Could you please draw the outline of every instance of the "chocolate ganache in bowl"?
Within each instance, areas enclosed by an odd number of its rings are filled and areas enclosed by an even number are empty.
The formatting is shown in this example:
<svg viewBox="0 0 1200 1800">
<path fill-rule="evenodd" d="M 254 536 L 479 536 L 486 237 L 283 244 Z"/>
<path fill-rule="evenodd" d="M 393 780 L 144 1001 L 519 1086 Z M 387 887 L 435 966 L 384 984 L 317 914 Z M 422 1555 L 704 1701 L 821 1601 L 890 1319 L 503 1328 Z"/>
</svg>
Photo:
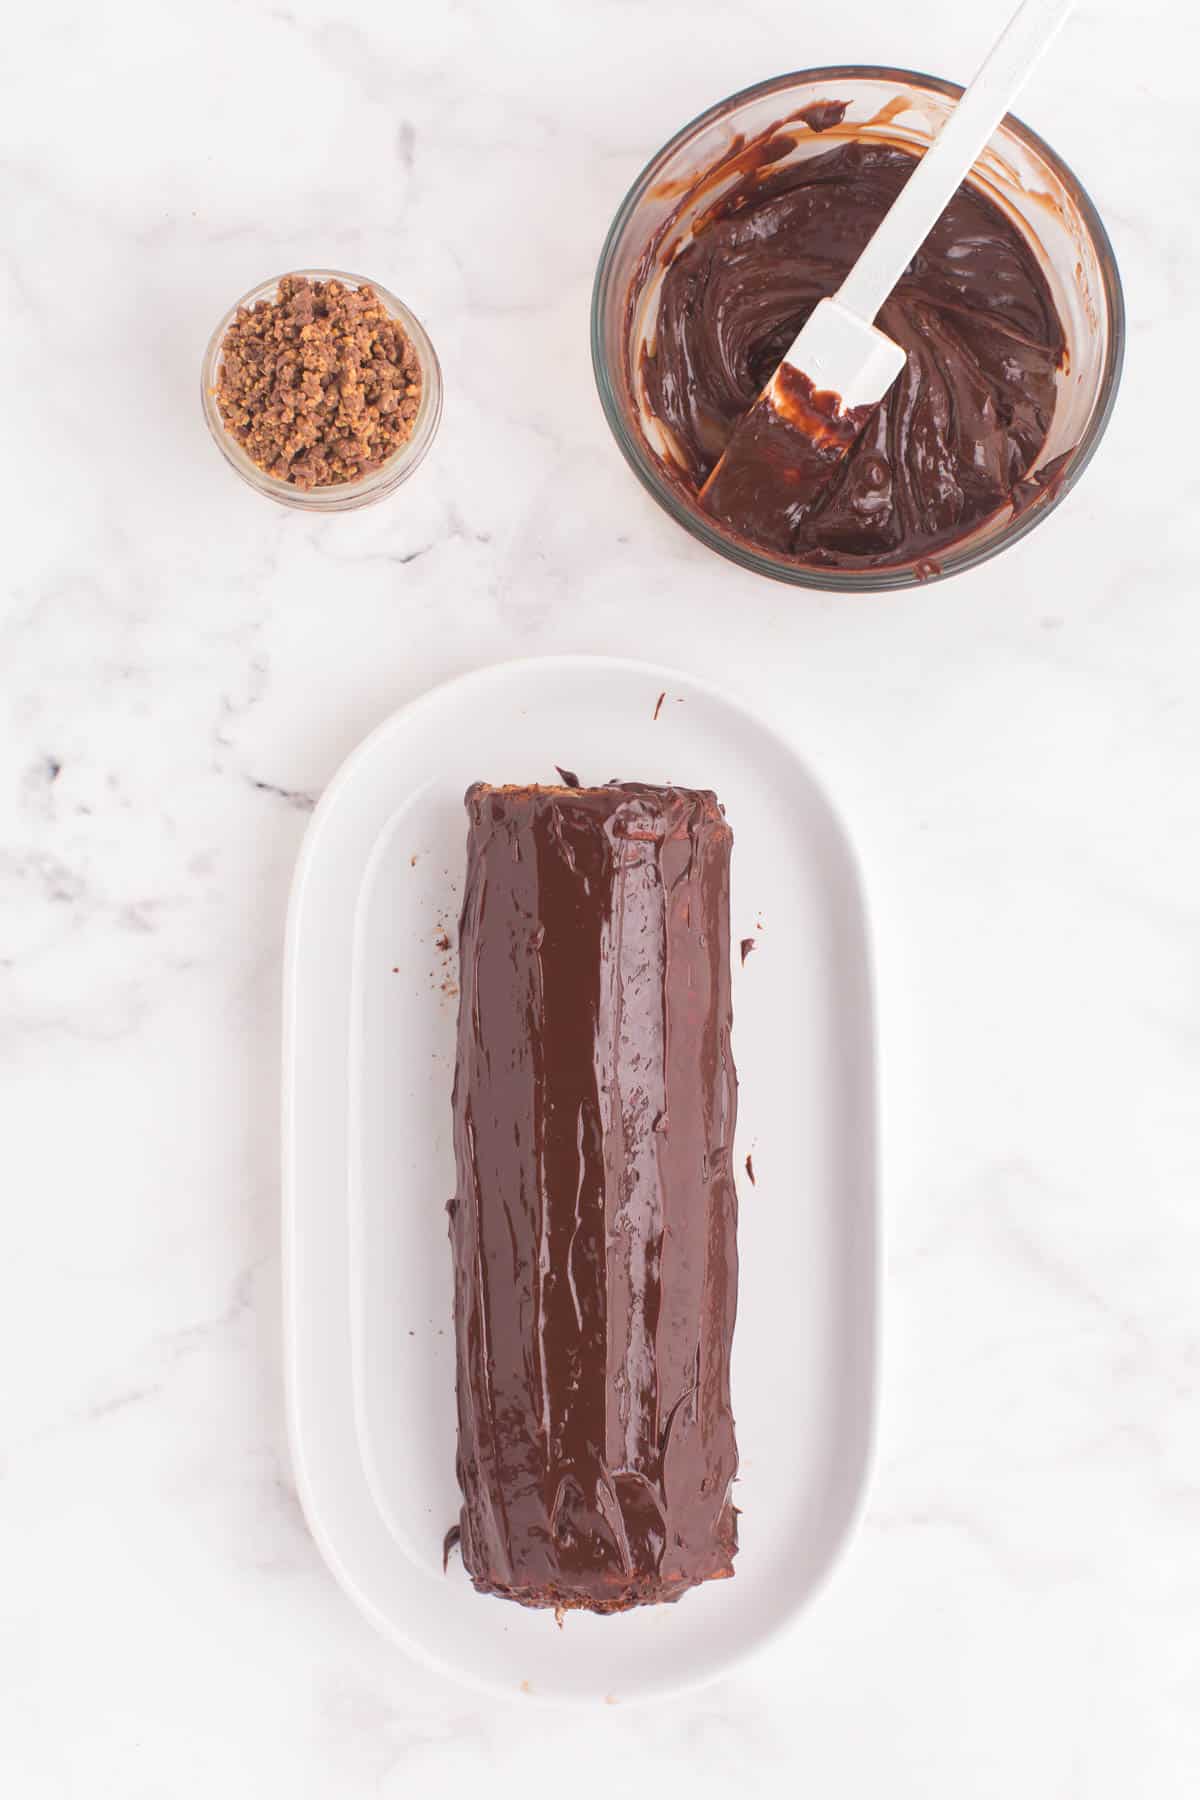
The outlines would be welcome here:
<svg viewBox="0 0 1200 1800">
<path fill-rule="evenodd" d="M 804 585 L 849 589 L 892 588 L 969 567 L 1022 536 L 1057 504 L 1091 456 L 1115 399 L 1124 337 L 1120 283 L 1104 228 L 1079 184 L 1047 145 L 1009 117 L 881 310 L 878 324 L 907 351 L 907 364 L 828 487 L 788 525 L 785 541 L 766 531 L 751 507 L 733 522 L 709 518 L 696 496 L 726 443 L 819 298 L 836 290 L 960 92 L 953 85 L 898 71 L 833 69 L 781 78 L 726 101 L 680 133 L 644 171 L 615 220 L 598 270 L 593 309 L 593 355 L 604 408 L 626 458 L 662 505 L 700 540 L 751 569 Z"/>
</svg>

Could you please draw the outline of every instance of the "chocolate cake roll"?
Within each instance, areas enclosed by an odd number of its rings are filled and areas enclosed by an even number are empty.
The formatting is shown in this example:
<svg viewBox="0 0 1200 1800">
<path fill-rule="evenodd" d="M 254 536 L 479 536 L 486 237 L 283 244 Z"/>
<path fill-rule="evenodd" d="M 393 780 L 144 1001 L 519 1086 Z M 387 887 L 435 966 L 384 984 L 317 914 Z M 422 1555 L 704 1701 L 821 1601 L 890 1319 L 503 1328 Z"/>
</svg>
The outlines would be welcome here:
<svg viewBox="0 0 1200 1800">
<path fill-rule="evenodd" d="M 601 788 L 470 788 L 468 866 L 460 935 L 461 987 L 453 1118 L 458 1190 L 450 1206 L 455 1285 L 461 1555 L 476 1587 L 529 1605 L 610 1612 L 676 1598 L 700 1581 L 730 1575 L 738 1538 L 730 1488 L 738 1465 L 728 1378 L 737 1289 L 736 1194 L 730 1166 L 737 1091 L 730 1046 L 729 830 L 713 793 L 617 782 Z"/>
</svg>

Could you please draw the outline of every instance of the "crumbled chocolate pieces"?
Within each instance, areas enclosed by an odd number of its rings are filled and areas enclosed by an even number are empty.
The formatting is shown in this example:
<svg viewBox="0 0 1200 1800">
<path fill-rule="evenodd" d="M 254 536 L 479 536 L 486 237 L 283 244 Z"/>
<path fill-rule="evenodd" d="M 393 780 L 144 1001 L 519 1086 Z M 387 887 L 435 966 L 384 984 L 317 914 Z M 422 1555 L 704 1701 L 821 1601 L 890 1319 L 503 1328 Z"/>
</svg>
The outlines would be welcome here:
<svg viewBox="0 0 1200 1800">
<path fill-rule="evenodd" d="M 318 281 L 290 274 L 280 280 L 276 299 L 241 308 L 225 334 L 215 396 L 225 427 L 261 470 L 302 490 L 356 481 L 384 462 L 410 437 L 420 403 L 422 375 L 417 355 L 398 321 L 389 314 L 369 284 L 354 289 L 337 280 Z"/>
</svg>

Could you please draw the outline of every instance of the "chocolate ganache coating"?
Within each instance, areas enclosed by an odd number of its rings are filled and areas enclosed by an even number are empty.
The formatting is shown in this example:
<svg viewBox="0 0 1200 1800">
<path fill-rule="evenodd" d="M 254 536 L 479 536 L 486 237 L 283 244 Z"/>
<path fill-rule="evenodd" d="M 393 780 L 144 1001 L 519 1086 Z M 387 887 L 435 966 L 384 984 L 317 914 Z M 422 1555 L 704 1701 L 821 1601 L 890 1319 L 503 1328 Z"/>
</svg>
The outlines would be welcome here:
<svg viewBox="0 0 1200 1800">
<path fill-rule="evenodd" d="M 850 453 L 791 510 L 784 534 L 756 517 L 752 482 L 714 508 L 735 535 L 810 564 L 852 568 L 918 562 L 952 543 L 1009 503 L 1048 436 L 1065 342 L 1063 328 L 1034 249 L 1016 225 L 977 188 L 962 184 L 878 315 L 878 325 L 907 352 L 907 365 L 883 401 L 871 410 Z M 901 148 L 853 141 L 782 167 L 763 160 L 791 145 L 781 136 L 777 152 L 768 143 L 698 220 L 694 237 L 673 258 L 662 281 L 652 345 L 643 347 L 640 366 L 646 405 L 670 432 L 677 479 L 697 493 L 818 300 L 836 290 L 915 166 L 916 158 Z"/>
<path fill-rule="evenodd" d="M 730 1488 L 738 1466 L 728 1373 L 737 1294 L 736 1193 L 730 1167 L 737 1089 L 730 1045 L 729 828 L 712 793 L 630 783 L 594 787 L 472 787 L 468 792 L 468 864 L 460 934 L 461 986 L 453 1117 L 458 1189 L 450 1207 L 455 1293 L 461 1554 L 476 1587 L 528 1605 L 611 1612 L 677 1597 L 702 1580 L 730 1575 L 738 1538 Z"/>
</svg>

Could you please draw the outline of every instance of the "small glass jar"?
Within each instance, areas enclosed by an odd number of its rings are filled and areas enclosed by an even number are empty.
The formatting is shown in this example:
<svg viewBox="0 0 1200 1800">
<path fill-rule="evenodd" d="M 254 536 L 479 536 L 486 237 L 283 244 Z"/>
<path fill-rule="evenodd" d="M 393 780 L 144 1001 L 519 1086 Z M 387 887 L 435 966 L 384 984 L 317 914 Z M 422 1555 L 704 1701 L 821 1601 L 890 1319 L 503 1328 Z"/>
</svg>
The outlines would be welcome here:
<svg viewBox="0 0 1200 1800">
<path fill-rule="evenodd" d="M 601 254 L 592 298 L 592 356 L 602 405 L 618 445 L 639 479 L 668 514 L 705 545 L 752 571 L 800 586 L 842 592 L 892 590 L 974 567 L 1024 536 L 1049 515 L 1086 467 L 1106 428 L 1119 383 L 1124 347 L 1124 300 L 1112 246 L 1094 206 L 1075 176 L 1041 138 L 1009 114 L 972 170 L 971 183 L 1016 224 L 1036 254 L 1061 318 L 1066 340 L 1051 430 L 1028 477 L 1046 476 L 1035 497 L 980 521 L 959 540 L 913 562 L 858 569 L 821 567 L 755 546 L 721 527 L 664 468 L 665 449 L 637 376 L 640 349 L 654 334 L 659 284 L 668 261 L 688 241 L 692 216 L 720 195 L 723 177 L 709 174 L 734 147 L 822 100 L 845 102 L 845 118 L 821 133 L 795 128 L 795 143 L 772 167 L 821 153 L 851 139 L 922 151 L 930 143 L 963 90 L 953 83 L 902 70 L 850 65 L 789 74 L 745 90 L 716 105 L 681 130 L 643 170 L 618 211 Z"/>
<path fill-rule="evenodd" d="M 314 282 L 337 280 L 349 288 L 371 287 L 385 310 L 397 320 L 416 353 L 421 371 L 421 398 L 410 436 L 379 466 L 357 480 L 303 489 L 267 473 L 252 461 L 235 437 L 226 429 L 215 396 L 225 334 L 241 308 L 251 309 L 259 300 L 274 300 L 282 277 L 271 278 L 243 295 L 218 324 L 205 351 L 202 372 L 202 400 L 205 420 L 210 433 L 229 465 L 256 491 L 287 506 L 318 513 L 358 509 L 388 496 L 409 478 L 423 460 L 436 433 L 442 412 L 442 380 L 439 362 L 430 339 L 415 315 L 394 295 L 371 278 L 335 269 L 300 269 L 287 272 Z"/>
</svg>

